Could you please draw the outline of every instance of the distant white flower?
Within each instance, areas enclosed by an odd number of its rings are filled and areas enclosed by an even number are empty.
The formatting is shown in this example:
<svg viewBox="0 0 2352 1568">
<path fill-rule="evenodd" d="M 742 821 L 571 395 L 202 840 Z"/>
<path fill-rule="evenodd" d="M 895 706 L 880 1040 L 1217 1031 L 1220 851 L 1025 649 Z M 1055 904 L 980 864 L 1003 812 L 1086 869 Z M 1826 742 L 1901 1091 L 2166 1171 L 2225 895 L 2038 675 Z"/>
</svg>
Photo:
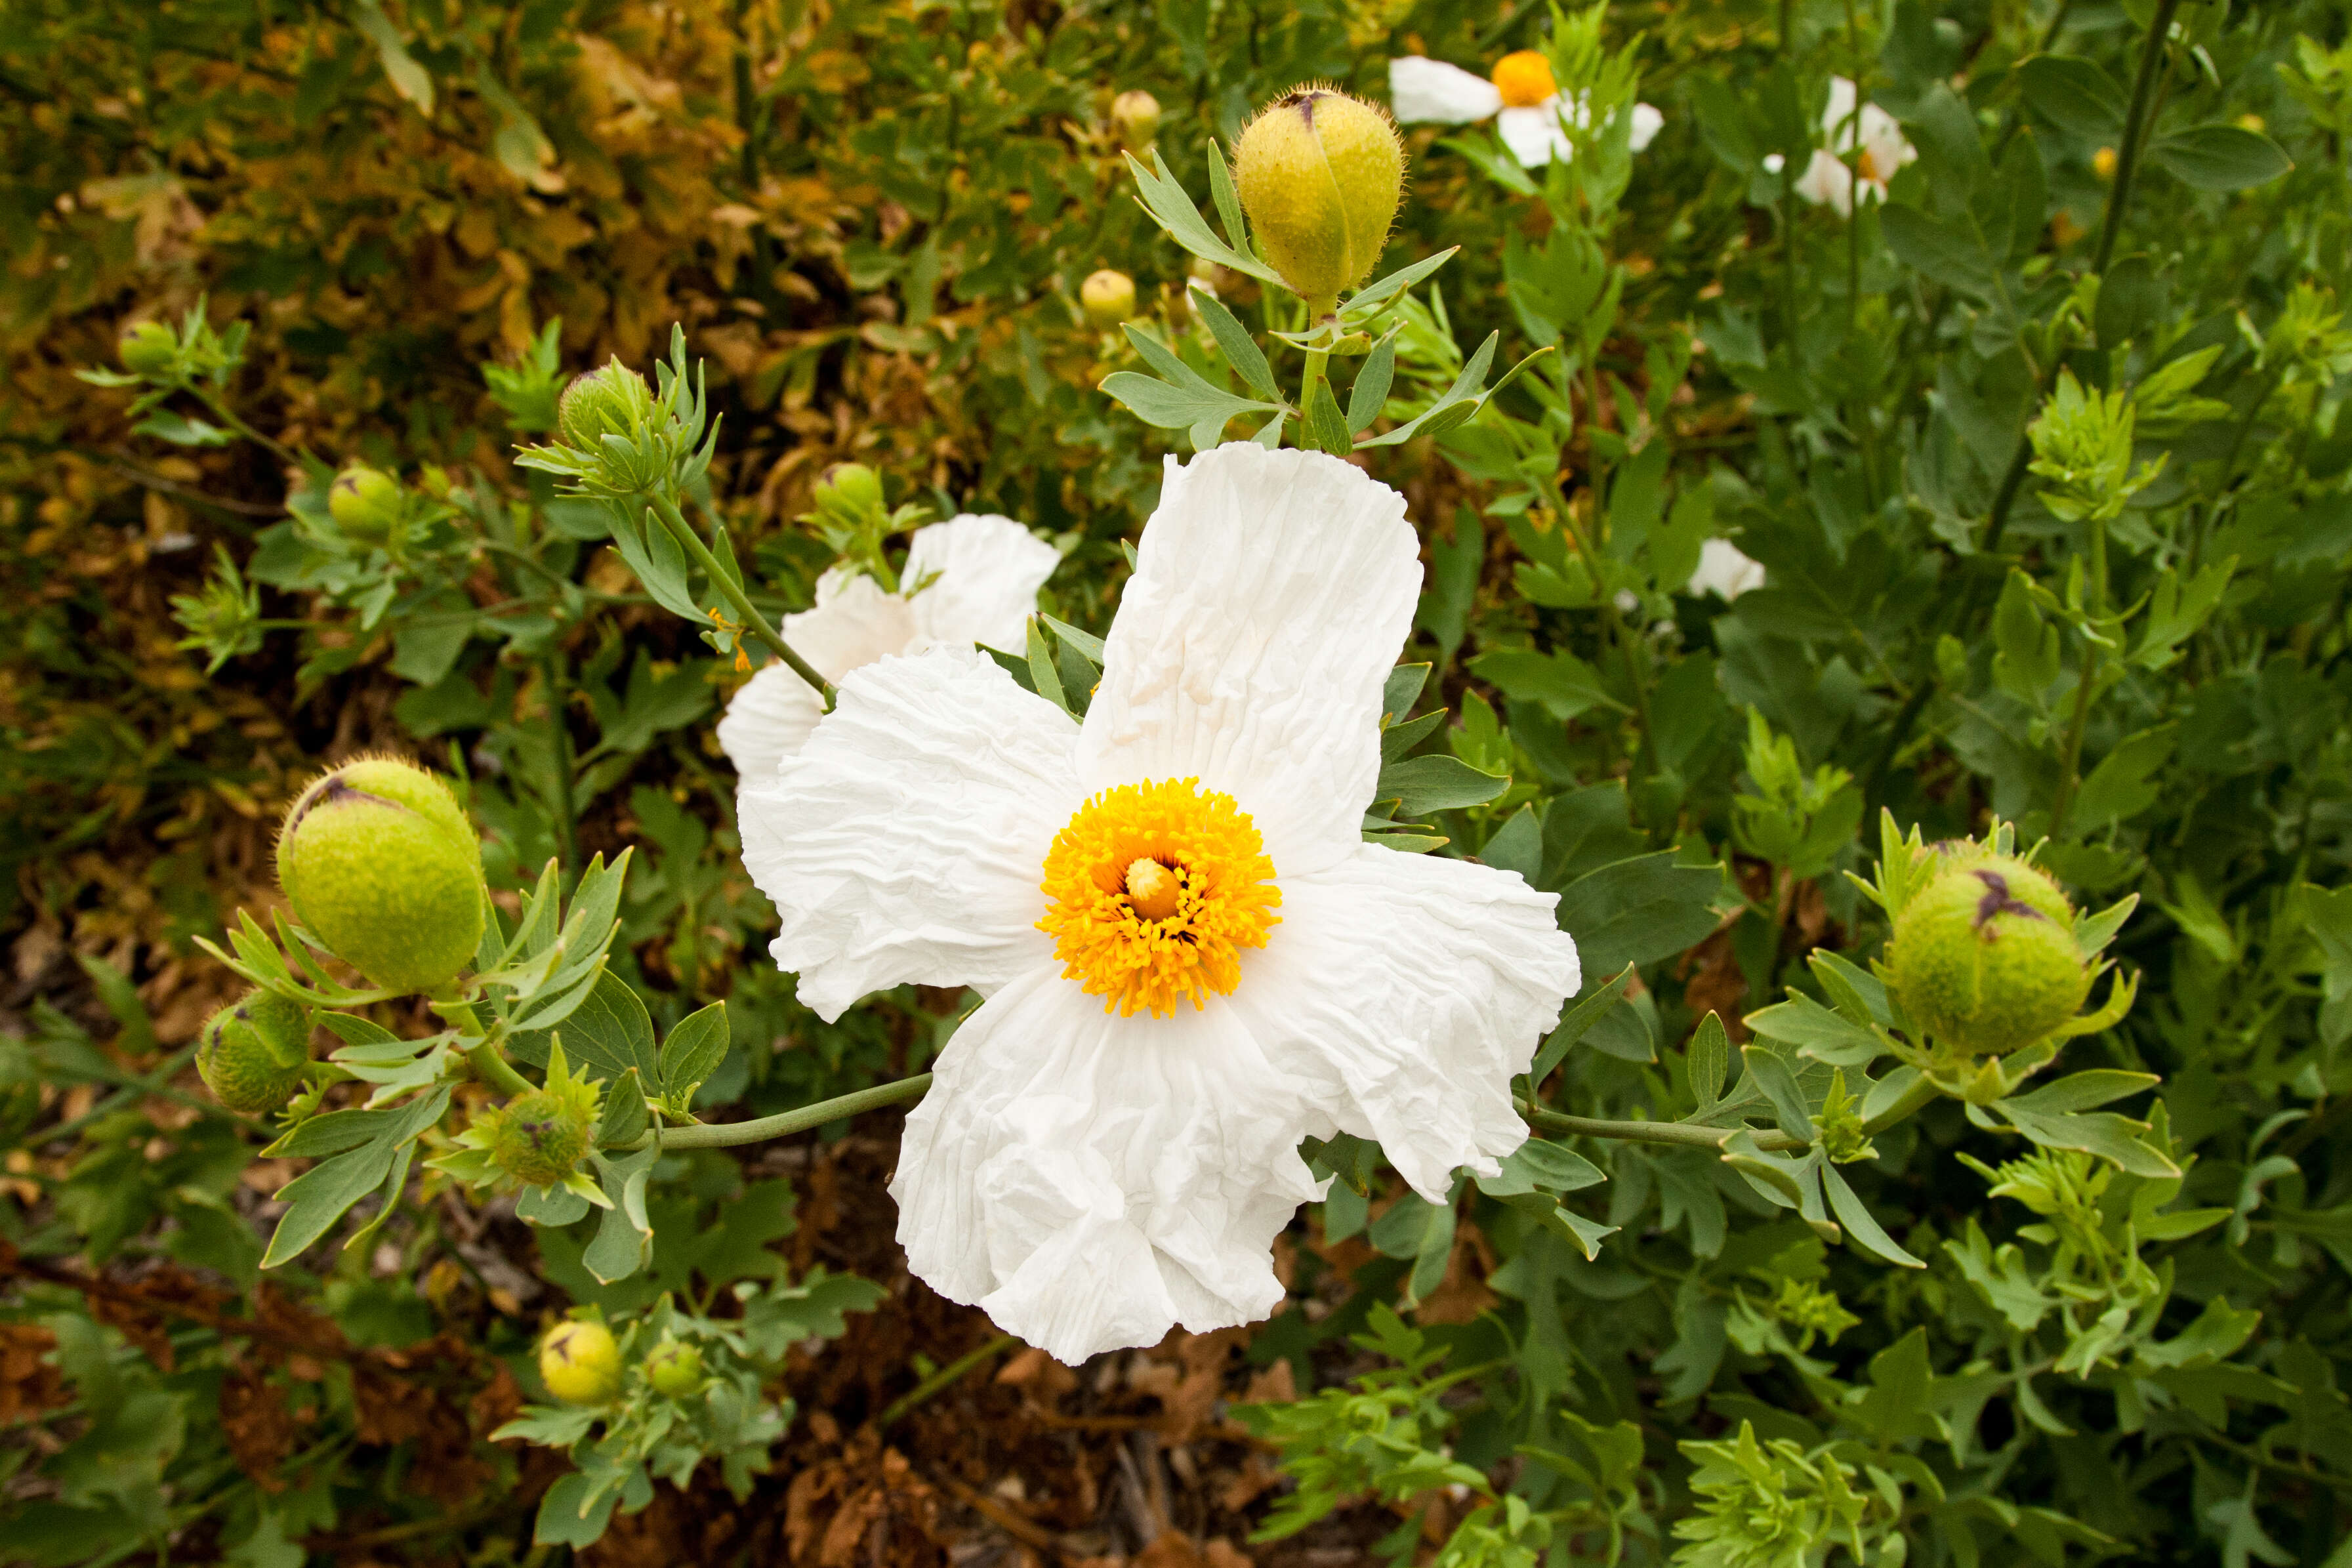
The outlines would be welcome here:
<svg viewBox="0 0 2352 1568">
<path fill-rule="evenodd" d="M 1106 647 L 1104 671 L 1082 724 L 970 650 L 937 649 L 856 669 L 805 747 L 741 797 L 745 863 L 782 916 L 772 954 L 826 1019 L 875 989 L 904 984 L 974 987 L 985 997 L 938 1057 L 934 1086 L 908 1119 L 894 1181 L 901 1241 L 914 1274 L 1064 1361 L 1260 1319 L 1283 1300 L 1268 1248 L 1299 1205 L 1322 1192 L 1296 1151 L 1302 1137 L 1373 1136 L 1414 1190 L 1442 1203 L 1457 1167 L 1488 1173 L 1527 1137 L 1508 1089 L 1580 978 L 1574 942 L 1555 924 L 1556 898 L 1492 867 L 1365 845 L 1360 826 L 1375 793 L 1382 686 L 1410 629 L 1422 582 L 1417 540 L 1397 493 L 1328 456 L 1233 443 L 1169 467 Z"/>
<path fill-rule="evenodd" d="M 1023 649 L 1036 594 L 1059 561 L 1056 551 L 1016 521 L 999 515 L 962 514 L 913 533 L 898 595 L 885 591 L 872 576 L 836 568 L 819 580 L 813 609 L 783 617 L 782 637 L 830 682 L 880 658 L 940 645 L 982 644 L 1013 653 Z M 741 780 L 771 778 L 782 759 L 799 750 L 823 714 L 818 695 L 781 661 L 765 665 L 735 694 L 716 732 Z"/>
<path fill-rule="evenodd" d="M 1917 159 L 1916 150 L 1906 141 L 1895 118 L 1874 104 L 1856 105 L 1856 85 L 1849 79 L 1833 76 L 1821 126 L 1829 144 L 1815 149 L 1806 168 L 1791 187 L 1799 196 L 1815 205 L 1828 205 L 1843 216 L 1852 216 L 1859 179 L 1862 200 L 1885 200 L 1889 182 L 1899 168 Z M 1769 174 L 1779 174 L 1784 162 L 1778 153 L 1766 156 L 1762 164 Z M 1845 159 L 1859 152 L 1851 167 Z"/>
<path fill-rule="evenodd" d="M 1712 593 L 1729 603 L 1750 589 L 1761 586 L 1765 580 L 1765 566 L 1746 555 L 1727 539 L 1712 538 L 1703 542 L 1699 563 L 1686 584 L 1686 591 L 1692 597 Z"/>
<path fill-rule="evenodd" d="M 1390 60 L 1392 111 L 1400 123 L 1465 124 L 1493 119 L 1498 134 L 1523 167 L 1535 168 L 1571 154 L 1571 146 L 1561 117 L 1581 129 L 1587 114 L 1583 102 L 1565 100 L 1558 90 L 1549 59 L 1538 50 L 1521 50 L 1502 57 L 1490 80 L 1451 64 L 1416 56 Z M 1636 153 L 1645 150 L 1663 126 L 1663 114 L 1648 103 L 1633 106 L 1630 146 Z"/>
</svg>

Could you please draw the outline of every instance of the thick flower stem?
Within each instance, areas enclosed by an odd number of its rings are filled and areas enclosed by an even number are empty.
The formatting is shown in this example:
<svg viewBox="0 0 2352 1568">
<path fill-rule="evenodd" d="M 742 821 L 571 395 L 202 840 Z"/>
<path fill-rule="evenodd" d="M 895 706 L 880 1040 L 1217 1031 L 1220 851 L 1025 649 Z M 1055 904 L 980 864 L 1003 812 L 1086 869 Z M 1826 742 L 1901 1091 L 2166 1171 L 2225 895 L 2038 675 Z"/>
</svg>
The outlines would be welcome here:
<svg viewBox="0 0 2352 1568">
<path fill-rule="evenodd" d="M 919 1096 L 931 1085 L 932 1075 L 926 1073 L 838 1097 L 790 1111 L 743 1122 L 721 1124 L 701 1124 L 662 1131 L 659 1142 L 664 1149 L 710 1148 L 742 1145 L 805 1131 L 835 1121 Z M 610 1152 L 644 1148 L 655 1136 L 651 1132 L 627 1143 L 607 1146 Z"/>
<path fill-rule="evenodd" d="M 672 502 L 656 492 L 645 498 L 678 542 L 705 572 L 716 590 L 726 598 L 745 626 L 800 678 L 819 693 L 828 712 L 835 696 L 832 686 L 782 639 L 729 572 Z"/>
<path fill-rule="evenodd" d="M 466 1051 L 466 1060 L 477 1077 L 487 1084 L 509 1095 L 530 1092 L 535 1088 L 506 1061 L 494 1044 L 486 1041 Z"/>
<path fill-rule="evenodd" d="M 1517 1107 L 1521 1115 L 1535 1125 L 1548 1131 L 1622 1141 L 1720 1150 L 1741 1129 L 1701 1127 L 1682 1123 L 1598 1120 L 1554 1112 L 1522 1100 Z M 1764 1151 L 1772 1152 L 1804 1146 L 1798 1140 L 1780 1131 L 1754 1131 L 1756 1146 Z"/>
<path fill-rule="evenodd" d="M 2094 274 L 2105 274 L 2120 234 L 2140 157 L 2149 105 L 2164 58 L 2169 30 L 2180 0 L 2158 0 L 2137 70 L 2123 134 L 2117 147 L 2117 162 L 2092 268 Z"/>
<path fill-rule="evenodd" d="M 1942 1092 L 1932 1079 L 1923 1074 L 1891 1107 L 1864 1124 L 1864 1133 L 1870 1135 L 1882 1131 L 1904 1121 L 1941 1096 Z"/>
<path fill-rule="evenodd" d="M 1326 384 L 1328 356 L 1326 351 L 1310 351 L 1307 353 L 1298 401 L 1299 416 L 1301 426 L 1302 446 L 1308 446 L 1311 440 L 1310 413 L 1316 390 Z"/>
<path fill-rule="evenodd" d="M 1001 1333 L 919 1382 L 917 1386 L 887 1406 L 875 1423 L 877 1431 L 886 1431 L 916 1406 L 948 1388 L 1002 1352 L 1015 1342 L 1013 1335 Z"/>
</svg>

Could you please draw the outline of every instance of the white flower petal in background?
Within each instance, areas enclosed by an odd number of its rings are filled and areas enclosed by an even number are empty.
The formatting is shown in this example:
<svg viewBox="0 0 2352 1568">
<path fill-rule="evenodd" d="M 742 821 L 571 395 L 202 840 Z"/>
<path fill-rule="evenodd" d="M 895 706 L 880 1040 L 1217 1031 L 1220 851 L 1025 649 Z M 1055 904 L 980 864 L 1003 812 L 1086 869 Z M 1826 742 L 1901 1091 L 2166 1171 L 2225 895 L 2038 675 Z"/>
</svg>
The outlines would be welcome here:
<svg viewBox="0 0 2352 1568">
<path fill-rule="evenodd" d="M 1764 585 L 1767 570 L 1725 538 L 1710 538 L 1703 542 L 1699 563 L 1686 584 L 1686 592 L 1694 597 L 1711 593 L 1729 602 L 1750 589 Z"/>
<path fill-rule="evenodd" d="M 818 580 L 813 609 L 785 616 L 778 630 L 796 651 L 832 683 L 861 665 L 905 650 L 917 634 L 914 614 L 902 596 L 887 592 L 871 575 L 835 566 Z"/>
<path fill-rule="evenodd" d="M 1580 987 L 1579 956 L 1554 922 L 1555 895 L 1534 891 L 1520 877 L 1465 861 L 1360 846 L 1349 858 L 1328 870 L 1284 881 L 1283 923 L 1264 951 L 1249 954 L 1232 1004 L 1245 1014 L 1276 1066 L 1310 1083 L 1316 1106 L 1342 1131 L 1379 1140 L 1402 1175 L 1425 1198 L 1443 1203 L 1455 1167 L 1490 1175 L 1527 1135 L 1509 1097 L 1509 1079 L 1526 1070 L 1562 998 Z"/>
<path fill-rule="evenodd" d="M 1539 168 L 1550 163 L 1555 157 L 1568 158 L 1573 148 L 1559 116 L 1559 100 L 1556 98 L 1537 106 L 1502 109 L 1496 116 L 1496 132 L 1519 163 L 1526 168 Z"/>
<path fill-rule="evenodd" d="M 801 974 L 800 998 L 829 1021 L 871 991 L 908 983 L 992 989 L 1025 967 L 1051 963 L 1052 942 L 1039 930 L 1038 865 L 1082 796 L 1071 763 L 1077 728 L 1055 705 L 1021 689 L 983 654 L 945 647 L 860 667 L 839 682 L 835 709 L 766 782 L 744 784 L 738 798 L 745 868 L 777 909 L 782 925 L 770 951 L 781 967 Z"/>
<path fill-rule="evenodd" d="M 718 740 L 742 782 L 764 781 L 772 777 L 783 759 L 801 749 L 823 715 L 821 697 L 802 677 L 780 661 L 772 661 L 760 668 L 733 696 L 716 728 Z"/>
<path fill-rule="evenodd" d="M 1895 117 L 1874 103 L 1857 103 L 1857 85 L 1848 78 L 1832 77 L 1821 124 L 1826 146 L 1816 150 L 1809 165 L 1791 188 L 1811 204 L 1830 205 L 1843 216 L 1850 216 L 1857 196 L 1864 200 L 1885 200 L 1894 174 L 1918 157 Z M 1779 172 L 1773 158 L 1765 159 L 1768 172 Z"/>
<path fill-rule="evenodd" d="M 1059 562 L 1059 552 L 1020 523 L 1004 516 L 964 514 L 919 530 L 912 535 L 900 582 L 912 609 L 915 635 L 923 643 L 981 644 L 1015 654 L 1025 649 L 1027 619 L 1034 613 L 1036 595 Z"/>
<path fill-rule="evenodd" d="M 1458 67 L 1419 56 L 1391 59 L 1389 68 L 1392 114 L 1400 123 L 1465 124 L 1491 118 L 1503 107 L 1502 94 L 1491 80 Z"/>
<path fill-rule="evenodd" d="M 1378 729 L 1383 685 L 1411 626 L 1423 574 L 1402 497 L 1329 455 L 1232 443 L 1181 466 L 1167 458 L 1163 489 L 1106 641 L 1106 668 L 1086 719 L 1078 768 L 1086 788 L 1152 779 L 1198 777 L 1202 788 L 1227 793 L 1254 821 L 1277 869 L 1300 874 L 1353 853 L 1380 768 Z"/>
<path fill-rule="evenodd" d="M 1631 151 L 1637 153 L 1645 150 L 1661 132 L 1665 121 L 1662 110 L 1645 102 L 1636 102 L 1633 108 L 1629 143 Z"/>
<path fill-rule="evenodd" d="M 975 984 L 986 997 L 939 1055 L 932 1089 L 908 1120 L 894 1183 L 901 1240 L 916 1275 L 1065 1361 L 1262 1318 L 1283 1299 L 1268 1257 L 1272 1238 L 1320 1187 L 1296 1153 L 1300 1139 L 1346 1130 L 1377 1137 L 1419 1191 L 1442 1195 L 1458 1166 L 1488 1173 L 1526 1137 L 1507 1089 L 1579 983 L 1575 943 L 1555 925 L 1556 899 L 1496 868 L 1362 846 L 1358 825 L 1377 777 L 1380 690 L 1410 627 L 1423 574 L 1402 498 L 1337 458 L 1237 442 L 1171 468 L 1106 644 L 1106 670 L 1082 730 L 976 652 L 936 649 L 856 670 L 803 749 L 741 798 L 746 862 L 783 918 L 773 952 L 824 1017 L 867 991 L 903 982 Z"/>
<path fill-rule="evenodd" d="M 1826 149 L 1815 149 L 1805 170 L 1790 187 L 1800 197 L 1816 205 L 1828 205 L 1842 216 L 1850 216 L 1853 205 L 1853 179 L 1852 170 L 1835 154 Z"/>
</svg>

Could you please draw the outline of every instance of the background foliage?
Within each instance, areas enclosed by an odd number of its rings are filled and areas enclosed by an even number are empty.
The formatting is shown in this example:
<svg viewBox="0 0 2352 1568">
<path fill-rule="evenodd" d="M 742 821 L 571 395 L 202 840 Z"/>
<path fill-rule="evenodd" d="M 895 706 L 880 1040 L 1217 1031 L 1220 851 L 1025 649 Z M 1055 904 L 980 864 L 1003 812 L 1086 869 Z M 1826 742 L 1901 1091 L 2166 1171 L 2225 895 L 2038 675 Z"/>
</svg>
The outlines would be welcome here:
<svg viewBox="0 0 2352 1568">
<path fill-rule="evenodd" d="M 2009 817 L 2084 900 L 2141 896 L 2114 950 L 2146 980 L 2126 1022 L 2067 1047 L 2067 1065 L 2162 1074 L 2126 1104 L 2155 1167 L 2028 1145 L 1943 1100 L 1837 1170 L 1863 1216 L 1801 1213 L 1710 1149 L 1575 1137 L 1541 1180 L 1425 1205 L 1367 1161 L 1286 1238 L 1292 1305 L 1268 1323 L 1064 1373 L 909 1282 L 889 1244 L 887 1117 L 757 1150 L 665 1160 L 653 1279 L 714 1321 L 782 1322 L 765 1375 L 800 1414 L 650 1496 L 583 1555 L 822 1563 L 1002 1555 L 1348 1558 L 1751 1563 L 2345 1561 L 2352 908 L 2347 889 L 2352 430 L 2340 431 L 2352 18 L 2339 3 L 1720 4 L 1610 7 L 1586 77 L 1665 110 L 1659 141 L 1528 178 L 1482 130 L 1422 132 L 1391 265 L 1460 245 L 1402 342 L 1391 426 L 1425 406 L 1476 343 L 1554 350 L 1475 423 L 1368 452 L 1429 541 L 1412 712 L 1455 715 L 1398 743 L 1511 782 L 1410 802 L 1448 844 L 1562 889 L 1595 986 L 1638 963 L 1543 1085 L 1557 1113 L 1702 1120 L 1786 1063 L 1824 1129 L 1844 993 L 1885 931 L 1857 889 L 1881 809 L 1937 838 Z M 1569 78 L 1579 22 L 1538 9 L 1193 0 L 1147 6 L 185 0 L 127 9 L 18 0 L 0 37 L 7 385 L 0 396 L 0 858 L 12 970 L 0 1063 L 0 1552 L 33 1561 L 524 1558 L 560 1455 L 488 1439 L 537 1389 L 526 1349 L 565 1301 L 639 1312 L 653 1288 L 597 1286 L 571 1233 L 534 1230 L 422 1177 L 369 1242 L 258 1270 L 288 1162 L 194 1090 L 185 1047 L 232 980 L 192 944 L 269 889 L 269 829 L 310 769 L 371 746 L 416 753 L 467 778 L 499 887 L 635 847 L 614 963 L 669 1029 L 724 996 L 733 1046 L 698 1106 L 756 1115 L 920 1068 L 957 1002 L 909 991 L 820 1026 L 768 963 L 709 721 L 738 675 L 654 603 L 587 513 L 512 463 L 565 371 L 653 357 L 681 321 L 724 420 L 708 488 L 772 612 L 803 605 L 832 551 L 798 519 L 828 464 L 867 461 L 898 500 L 1020 516 L 1066 549 L 1045 607 L 1099 631 L 1168 447 L 1096 388 L 1144 360 L 1076 309 L 1078 280 L 1107 265 L 1139 279 L 1143 329 L 1221 382 L 1227 366 L 1182 292 L 1192 264 L 1137 205 L 1107 117 L 1115 90 L 1154 92 L 1169 169 L 1200 200 L 1207 152 L 1269 94 L 1316 76 L 1385 99 L 1385 60 L 1421 52 L 1476 68 L 1549 37 Z M 1919 155 L 1851 223 L 1795 195 L 1833 74 L 1898 116 Z M 150 411 L 79 379 L 131 324 L 189 312 L 244 340 L 235 369 Z M 431 503 L 395 551 L 338 539 L 307 456 L 375 461 Z M 1706 538 L 1732 537 L 1768 575 L 1734 602 L 1686 589 Z M 1253 327 L 1265 301 L 1231 272 L 1210 280 Z M 821 1267 L 878 1283 L 828 1305 Z"/>
</svg>

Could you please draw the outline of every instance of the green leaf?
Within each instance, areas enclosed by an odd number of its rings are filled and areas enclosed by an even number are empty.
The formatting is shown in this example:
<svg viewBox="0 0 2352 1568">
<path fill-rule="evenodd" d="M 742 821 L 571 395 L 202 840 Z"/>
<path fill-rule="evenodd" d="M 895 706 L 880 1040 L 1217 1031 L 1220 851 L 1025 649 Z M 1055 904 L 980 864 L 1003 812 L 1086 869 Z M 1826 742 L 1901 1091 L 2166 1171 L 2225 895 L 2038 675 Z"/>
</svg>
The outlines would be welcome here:
<svg viewBox="0 0 2352 1568">
<path fill-rule="evenodd" d="M 1261 397 L 1277 405 L 1283 397 L 1263 351 L 1234 315 L 1205 286 L 1195 280 L 1187 295 L 1192 307 L 1209 325 L 1225 358 L 1245 384 Z"/>
<path fill-rule="evenodd" d="M 1712 904 L 1722 885 L 1719 868 L 1682 866 L 1670 849 L 1621 860 L 1579 877 L 1563 890 L 1557 911 L 1559 925 L 1577 940 L 1581 962 L 1591 973 L 1614 973 L 1628 963 L 1644 963 L 1683 952 L 1714 931 L 1719 921 Z"/>
<path fill-rule="evenodd" d="M 1999 292 L 1998 269 L 1980 239 L 1954 223 L 1941 222 L 1913 207 L 1892 203 L 1880 209 L 1881 232 L 1898 260 L 1932 280 L 1976 297 L 1990 300 Z"/>
<path fill-rule="evenodd" d="M 1545 1041 L 1529 1070 L 1529 1081 L 1539 1086 L 1569 1051 L 1617 1005 L 1637 975 L 1638 970 L 1629 963 L 1606 983 L 1580 999 Z"/>
<path fill-rule="evenodd" d="M 606 1084 L 604 1109 L 595 1140 L 601 1147 L 633 1142 L 646 1131 L 650 1119 L 640 1077 L 634 1068 L 613 1079 Z M 551 1223 L 569 1224 L 571 1219 Z"/>
<path fill-rule="evenodd" d="M 1034 690 L 1066 712 L 1069 710 L 1061 685 L 1053 653 L 1035 617 L 1032 616 L 1027 621 L 1025 652 Z"/>
<path fill-rule="evenodd" d="M 1814 1133 L 1808 1102 L 1786 1060 L 1774 1051 L 1751 1044 L 1740 1047 L 1745 1068 L 1770 1105 L 1780 1131 L 1803 1145 L 1811 1143 Z"/>
<path fill-rule="evenodd" d="M 434 111 L 435 89 L 431 77 L 410 53 L 404 39 L 383 11 L 379 0 L 355 0 L 353 23 L 376 48 L 380 63 L 395 91 L 428 116 Z"/>
<path fill-rule="evenodd" d="M 1328 380 L 1317 382 L 1305 413 L 1305 423 L 1307 435 L 1318 448 L 1336 456 L 1344 456 L 1352 449 L 1349 423 L 1342 414 Z"/>
<path fill-rule="evenodd" d="M 2294 165 L 2282 148 L 2263 134 L 2236 125 L 2217 123 L 2170 132 L 2153 140 L 2147 152 L 2150 160 L 2192 188 L 2211 192 L 2228 192 L 2259 185 L 2284 175 Z"/>
<path fill-rule="evenodd" d="M 1432 668 L 1427 662 L 1403 664 L 1394 667 L 1385 679 L 1382 701 L 1382 715 L 1384 722 L 1401 720 L 1410 713 L 1425 685 Z"/>
<path fill-rule="evenodd" d="M 1483 772 L 1454 757 L 1442 754 L 1414 757 L 1383 766 L 1374 791 L 1376 800 L 1399 799 L 1398 816 L 1416 818 L 1436 811 L 1478 805 L 1501 795 L 1510 785 L 1508 776 Z"/>
<path fill-rule="evenodd" d="M 1570 721 L 1598 706 L 1622 713 L 1631 710 L 1610 695 L 1597 671 L 1586 661 L 1561 649 L 1544 652 L 1523 648 L 1502 648 L 1483 653 L 1467 662 L 1470 672 L 1514 700 L 1538 703 L 1556 719 Z"/>
<path fill-rule="evenodd" d="M 600 1283 L 609 1285 L 635 1273 L 647 1260 L 653 1237 L 646 1208 L 646 1187 L 650 1170 L 662 1152 L 657 1143 L 636 1152 L 618 1156 L 593 1155 L 611 1205 L 604 1211 L 598 1232 L 582 1254 L 582 1262 Z"/>
<path fill-rule="evenodd" d="M 599 973 L 584 998 L 563 1021 L 560 1031 L 567 1057 L 574 1066 L 599 1079 L 611 1079 L 634 1069 L 644 1082 L 663 1082 L 652 1022 L 645 1005 L 629 984 L 609 970 Z M 516 1034 L 510 1040 L 511 1054 L 533 1066 L 544 1066 L 548 1058 L 549 1032 Z"/>
<path fill-rule="evenodd" d="M 1125 159 L 1139 185 L 1139 201 L 1160 226 L 1183 247 L 1194 255 L 1276 286 L 1283 279 L 1273 268 L 1219 239 L 1174 177 L 1155 148 L 1149 169 L 1129 154 Z M 1212 173 L 1213 190 L 1220 176 Z"/>
<path fill-rule="evenodd" d="M 689 1103 L 697 1089 L 717 1070 L 730 1044 L 730 1031 L 723 1002 L 715 1002 L 693 1013 L 675 1026 L 661 1045 L 658 1058 L 661 1094 L 682 1109 Z"/>
<path fill-rule="evenodd" d="M 2018 77 L 2027 101 L 2064 131 L 2095 142 L 2114 142 L 2128 111 L 2124 93 L 2099 66 L 2084 58 L 2044 55 L 2027 59 L 2018 68 Z"/>
<path fill-rule="evenodd" d="M 1391 333 L 1381 340 L 1365 360 L 1351 386 L 1347 414 L 1347 426 L 1351 437 L 1368 430 L 1381 414 L 1386 403 L 1392 382 L 1395 361 L 1395 332 Z"/>
<path fill-rule="evenodd" d="M 1711 1008 L 1697 1026 L 1685 1054 L 1692 1089 L 1702 1113 L 1719 1100 L 1727 1079 L 1730 1047 L 1727 1028 L 1717 1014 Z"/>
<path fill-rule="evenodd" d="M 1844 1229 L 1847 1239 L 1856 1247 L 1887 1263 L 1906 1268 L 1925 1268 L 1925 1263 L 1906 1251 L 1888 1235 L 1853 1190 L 1836 1166 L 1824 1161 L 1818 1169 L 1831 1208 Z"/>
<path fill-rule="evenodd" d="M 436 1088 L 410 1105 L 394 1111 L 341 1112 L 336 1115 L 370 1116 L 367 1140 L 323 1162 L 280 1188 L 276 1200 L 286 1205 L 261 1265 L 272 1268 L 291 1260 L 324 1235 L 359 1200 L 383 1184 L 409 1144 L 446 1111 L 450 1093 L 446 1085 Z M 345 1121 L 342 1131 L 356 1124 Z"/>
<path fill-rule="evenodd" d="M 1868 1028 L 1855 1023 L 1801 993 L 1791 993 L 1788 1000 L 1748 1015 L 1744 1022 L 1754 1034 L 1796 1047 L 1800 1054 L 1835 1067 L 1862 1067 L 1887 1052 L 1889 1047 Z"/>
</svg>

